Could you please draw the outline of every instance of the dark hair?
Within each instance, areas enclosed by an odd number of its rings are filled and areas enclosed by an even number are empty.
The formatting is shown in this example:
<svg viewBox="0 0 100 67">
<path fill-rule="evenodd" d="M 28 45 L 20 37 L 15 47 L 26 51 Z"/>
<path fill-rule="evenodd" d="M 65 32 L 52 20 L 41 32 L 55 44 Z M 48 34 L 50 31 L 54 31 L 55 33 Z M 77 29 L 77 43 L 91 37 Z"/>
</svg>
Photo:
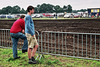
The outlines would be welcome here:
<svg viewBox="0 0 100 67">
<path fill-rule="evenodd" d="M 31 12 L 29 11 L 35 8 L 32 6 L 28 6 L 27 9 L 28 12 Z"/>
<path fill-rule="evenodd" d="M 25 17 L 25 15 L 21 15 L 20 17 L 21 19 Z"/>
</svg>

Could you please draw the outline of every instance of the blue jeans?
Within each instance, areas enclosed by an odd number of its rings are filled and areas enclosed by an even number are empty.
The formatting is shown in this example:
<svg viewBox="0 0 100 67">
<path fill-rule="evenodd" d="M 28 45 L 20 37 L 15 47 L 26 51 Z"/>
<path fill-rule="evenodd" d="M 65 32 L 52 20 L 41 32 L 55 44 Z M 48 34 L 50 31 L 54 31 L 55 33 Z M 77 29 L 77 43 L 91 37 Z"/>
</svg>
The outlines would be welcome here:
<svg viewBox="0 0 100 67">
<path fill-rule="evenodd" d="M 28 48 L 28 43 L 27 38 L 23 33 L 19 32 L 17 33 L 10 33 L 12 39 L 13 47 L 13 57 L 16 58 L 17 56 L 17 46 L 19 38 L 23 39 L 24 40 L 24 44 L 23 45 L 22 50 L 27 50 Z"/>
</svg>

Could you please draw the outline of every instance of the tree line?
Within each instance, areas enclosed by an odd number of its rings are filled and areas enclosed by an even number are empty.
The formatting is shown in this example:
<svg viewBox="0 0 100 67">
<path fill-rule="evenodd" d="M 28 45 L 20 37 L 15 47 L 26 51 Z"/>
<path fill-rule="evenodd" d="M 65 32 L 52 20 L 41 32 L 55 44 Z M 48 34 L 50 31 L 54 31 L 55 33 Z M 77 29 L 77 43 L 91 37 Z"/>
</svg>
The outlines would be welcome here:
<svg viewBox="0 0 100 67">
<path fill-rule="evenodd" d="M 81 10 L 72 10 L 72 6 L 70 5 L 65 6 L 67 5 L 65 5 L 62 7 L 58 5 L 55 6 L 51 4 L 42 3 L 44 4 L 38 5 L 35 7 L 35 13 L 55 13 L 53 12 L 58 13 L 63 13 L 61 12 L 65 13 L 64 12 L 70 13 L 73 12 L 77 12 Z M 23 8 L 19 7 L 21 6 L 15 5 L 17 6 L 12 6 L 14 7 L 10 6 L 4 7 L 1 9 L 0 10 L 0 14 L 26 14 L 28 12 Z M 82 9 L 81 11 L 86 11 L 86 9 Z"/>
</svg>

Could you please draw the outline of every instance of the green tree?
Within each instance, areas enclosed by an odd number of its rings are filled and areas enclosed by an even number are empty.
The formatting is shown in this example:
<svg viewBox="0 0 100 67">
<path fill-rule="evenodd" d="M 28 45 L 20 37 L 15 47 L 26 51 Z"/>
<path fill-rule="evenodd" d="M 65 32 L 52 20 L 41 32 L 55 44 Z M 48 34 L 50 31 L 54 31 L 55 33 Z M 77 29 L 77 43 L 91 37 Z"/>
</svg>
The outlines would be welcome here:
<svg viewBox="0 0 100 67">
<path fill-rule="evenodd" d="M 12 7 L 11 6 L 8 6 L 3 8 L 2 7 L 1 14 L 11 14 L 12 12 Z"/>
<path fill-rule="evenodd" d="M 79 11 L 83 12 L 87 11 L 87 9 L 82 9 Z"/>
<path fill-rule="evenodd" d="M 37 13 L 39 13 L 39 10 L 41 5 L 37 5 L 36 9 L 35 7 Z"/>
<path fill-rule="evenodd" d="M 42 3 L 44 4 L 40 5 L 39 9 L 39 13 L 52 13 L 53 11 L 53 5 L 49 4 Z"/>
<path fill-rule="evenodd" d="M 72 12 L 72 7 L 73 6 L 69 5 L 67 7 L 67 12 L 70 13 Z"/>
<path fill-rule="evenodd" d="M 2 14 L 2 10 L 0 8 L 0 14 Z"/>
<path fill-rule="evenodd" d="M 77 13 L 79 11 L 75 10 L 72 10 L 73 13 Z"/>
<path fill-rule="evenodd" d="M 64 12 L 68 12 L 68 13 L 72 12 L 72 6 L 71 5 L 65 6 L 64 4 L 63 8 L 58 5 L 54 6 L 55 5 L 49 4 L 44 3 L 40 5 L 37 5 L 37 7 L 35 7 L 35 13 L 51 13 L 56 12 L 57 13 Z M 0 10 L 0 14 L 16 14 L 23 13 L 27 13 L 26 9 L 25 11 L 23 7 L 22 9 L 17 5 L 12 7 L 10 6 L 5 7 Z M 83 10 L 78 10 L 81 11 L 87 11 L 85 10 L 81 9 Z"/>
<path fill-rule="evenodd" d="M 11 13 L 10 14 L 13 12 L 12 11 L 12 7 L 11 6 L 7 6 L 5 9 L 7 14 Z"/>
<path fill-rule="evenodd" d="M 33 13 L 39 13 L 38 9 L 39 8 L 35 7 L 35 12 Z"/>
<path fill-rule="evenodd" d="M 21 8 L 17 5 L 13 7 L 12 12 L 14 14 L 20 13 Z"/>
<path fill-rule="evenodd" d="M 67 6 L 64 5 L 63 7 L 63 11 L 66 12 L 67 12 Z"/>
<path fill-rule="evenodd" d="M 21 13 L 25 14 L 26 13 L 28 12 L 23 9 L 25 8 L 22 8 L 20 12 Z"/>
<path fill-rule="evenodd" d="M 59 6 L 59 5 L 55 5 L 57 6 L 54 6 L 54 12 L 58 13 L 61 12 L 65 12 L 62 10 L 64 9 Z"/>
<path fill-rule="evenodd" d="M 2 11 L 1 10 L 2 14 L 7 14 L 6 9 L 5 7 L 1 9 L 3 10 Z"/>
</svg>

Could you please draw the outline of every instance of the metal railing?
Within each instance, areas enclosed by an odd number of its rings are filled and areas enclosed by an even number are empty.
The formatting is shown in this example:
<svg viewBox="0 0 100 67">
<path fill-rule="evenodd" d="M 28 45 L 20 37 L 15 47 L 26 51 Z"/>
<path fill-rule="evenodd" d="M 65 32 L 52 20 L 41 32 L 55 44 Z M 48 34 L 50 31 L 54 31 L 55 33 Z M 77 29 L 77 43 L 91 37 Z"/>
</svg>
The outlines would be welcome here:
<svg viewBox="0 0 100 67">
<path fill-rule="evenodd" d="M 0 47 L 7 48 L 11 48 L 12 44 L 11 38 L 10 35 L 10 29 L 0 29 Z"/>
<path fill-rule="evenodd" d="M 87 59 L 96 60 L 100 60 L 100 34 L 98 33 L 84 33 L 68 32 L 62 32 L 46 31 L 42 31 L 40 34 L 37 30 L 36 32 L 36 36 L 39 44 L 39 47 L 37 52 L 40 54 L 45 54 L 56 55 L 69 57 L 78 58 Z M 10 35 L 10 30 L 8 29 L 0 29 L 0 47 L 6 48 L 10 48 L 12 47 L 12 43 Z M 23 40 L 19 40 L 18 44 L 18 48 L 21 49 L 23 42 Z"/>
<path fill-rule="evenodd" d="M 40 42 L 41 46 L 42 46 L 40 51 L 44 54 L 48 54 L 55 55 L 64 56 L 78 58 L 89 59 L 96 60 L 100 60 L 100 34 L 96 33 L 84 33 L 68 32 L 61 32 L 47 31 L 43 31 L 41 32 L 41 36 L 40 40 L 41 38 L 41 44 Z"/>
<path fill-rule="evenodd" d="M 0 47 L 5 48 L 12 48 L 12 42 L 10 34 L 10 29 L 0 29 Z M 19 39 L 17 47 L 19 48 L 17 49 L 21 49 L 24 42 L 22 39 Z M 37 39 L 39 40 L 39 32 L 37 31 L 35 31 Z M 38 40 L 38 42 L 39 42 L 39 41 Z"/>
</svg>

